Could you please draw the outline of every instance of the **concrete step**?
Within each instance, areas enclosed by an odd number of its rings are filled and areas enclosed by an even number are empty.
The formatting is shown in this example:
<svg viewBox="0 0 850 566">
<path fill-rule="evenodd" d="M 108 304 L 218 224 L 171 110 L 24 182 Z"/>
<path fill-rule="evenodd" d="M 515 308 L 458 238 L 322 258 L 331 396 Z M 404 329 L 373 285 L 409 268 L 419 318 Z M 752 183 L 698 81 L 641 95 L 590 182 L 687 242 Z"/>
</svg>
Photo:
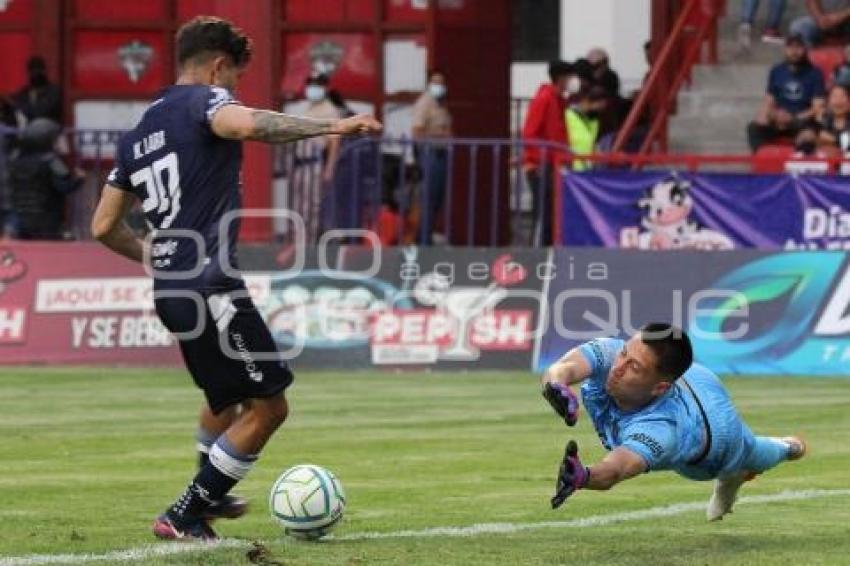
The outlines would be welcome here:
<svg viewBox="0 0 850 566">
<path fill-rule="evenodd" d="M 723 140 L 743 136 L 751 118 L 733 121 L 722 121 L 714 120 L 713 122 L 692 118 L 690 119 L 679 119 L 671 120 L 668 131 L 669 134 L 684 137 L 696 137 L 704 139 L 708 142 L 715 140 Z"/>
<path fill-rule="evenodd" d="M 692 75 L 692 85 L 679 92 L 697 91 L 708 94 L 740 95 L 756 93 L 760 95 L 764 92 L 770 67 L 772 63 L 768 65 L 738 62 L 713 65 L 698 65 L 693 68 Z"/>
<path fill-rule="evenodd" d="M 668 140 L 668 144 L 670 152 L 680 154 L 682 153 L 704 155 L 704 154 L 725 155 L 748 155 L 750 152 L 749 147 L 745 138 L 737 139 L 731 139 L 727 141 L 703 142 L 695 142 L 691 139 L 682 139 L 671 136 Z"/>
<path fill-rule="evenodd" d="M 768 0 L 762 0 L 752 32 L 751 50 L 742 52 L 738 43 L 738 33 L 743 0 L 728 0 L 726 16 L 719 23 L 719 52 L 720 64 L 715 66 L 701 65 L 694 67 L 691 85 L 679 91 L 677 101 L 678 111 L 671 119 L 668 130 L 670 151 L 703 154 L 749 154 L 746 136 L 746 126 L 755 115 L 763 99 L 769 69 L 783 59 L 783 46 L 762 43 L 760 39 L 767 13 Z M 790 21 L 805 13 L 804 2 L 789 2 L 784 17 L 783 31 L 787 30 Z"/>
<path fill-rule="evenodd" d="M 709 120 L 713 121 L 722 120 L 738 120 L 742 117 L 751 117 L 755 115 L 765 95 L 758 91 L 751 94 L 735 94 L 725 95 L 713 92 L 706 93 L 696 90 L 685 92 L 680 92 L 677 101 L 677 113 L 672 117 L 678 120 L 685 119 Z"/>
</svg>

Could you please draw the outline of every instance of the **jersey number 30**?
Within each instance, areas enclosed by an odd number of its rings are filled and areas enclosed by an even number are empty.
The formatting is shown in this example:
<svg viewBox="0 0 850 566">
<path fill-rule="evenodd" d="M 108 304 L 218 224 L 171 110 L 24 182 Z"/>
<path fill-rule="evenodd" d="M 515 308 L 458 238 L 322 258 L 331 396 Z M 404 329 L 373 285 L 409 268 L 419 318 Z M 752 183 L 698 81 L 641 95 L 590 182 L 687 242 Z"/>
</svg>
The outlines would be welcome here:
<svg viewBox="0 0 850 566">
<path fill-rule="evenodd" d="M 157 160 L 151 165 L 135 172 L 130 177 L 131 183 L 137 187 L 143 184 L 147 196 L 142 203 L 142 208 L 145 213 L 153 211 L 158 214 L 165 214 L 158 227 L 164 229 L 169 228 L 180 209 L 180 198 L 181 194 L 178 161 L 177 155 L 172 152 Z"/>
</svg>

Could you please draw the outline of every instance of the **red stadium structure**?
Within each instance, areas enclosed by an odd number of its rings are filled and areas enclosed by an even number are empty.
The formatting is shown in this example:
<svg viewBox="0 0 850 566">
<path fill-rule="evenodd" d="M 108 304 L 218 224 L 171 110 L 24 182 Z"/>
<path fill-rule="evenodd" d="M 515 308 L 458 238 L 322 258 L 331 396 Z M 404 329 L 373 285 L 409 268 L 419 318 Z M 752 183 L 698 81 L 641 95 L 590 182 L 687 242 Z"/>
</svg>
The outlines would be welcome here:
<svg viewBox="0 0 850 566">
<path fill-rule="evenodd" d="M 181 23 L 199 14 L 220 16 L 238 23 L 254 40 L 254 58 L 240 86 L 240 100 L 250 105 L 279 109 L 285 101 L 300 98 L 304 80 L 312 70 L 332 71 L 331 85 L 349 99 L 368 104 L 382 119 L 393 106 L 410 104 L 419 93 L 408 90 L 389 91 L 387 53 L 393 42 L 404 41 L 425 48 L 427 68 L 440 68 L 453 81 L 450 106 L 455 118 L 455 134 L 499 138 L 509 137 L 510 56 L 510 0 L 435 3 L 386 0 L 153 0 L 141 2 L 116 2 L 112 0 L 4 0 L 0 2 L 0 47 L 5 55 L 0 62 L 0 93 L 11 93 L 26 83 L 25 62 L 31 54 L 45 57 L 50 77 L 59 80 L 65 94 L 65 121 L 68 126 L 87 129 L 116 129 L 108 121 L 125 111 L 120 103 L 144 103 L 175 77 L 173 35 Z M 272 154 L 269 148 L 251 144 L 245 149 L 244 202 L 246 207 L 271 207 Z M 243 222 L 243 239 L 250 241 L 268 240 L 271 235 L 271 219 L 253 218 Z M 467 167 L 457 167 L 457 187 L 467 187 Z M 487 181 L 493 169 L 482 165 L 476 175 L 479 182 Z M 464 211 L 458 209 L 453 221 L 461 227 L 466 221 Z M 489 233 L 489 226 L 481 225 L 482 234 Z"/>
</svg>

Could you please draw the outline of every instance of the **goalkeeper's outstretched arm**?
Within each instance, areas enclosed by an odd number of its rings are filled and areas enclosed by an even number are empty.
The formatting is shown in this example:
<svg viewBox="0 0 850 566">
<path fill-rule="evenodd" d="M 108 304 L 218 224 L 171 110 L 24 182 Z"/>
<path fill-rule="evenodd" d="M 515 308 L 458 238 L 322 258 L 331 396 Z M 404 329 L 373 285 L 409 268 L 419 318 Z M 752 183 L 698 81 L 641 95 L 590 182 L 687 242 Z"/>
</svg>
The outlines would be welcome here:
<svg viewBox="0 0 850 566">
<path fill-rule="evenodd" d="M 619 447 L 608 453 L 600 462 L 588 467 L 589 478 L 586 488 L 596 490 L 608 490 L 616 484 L 640 474 L 646 471 L 647 467 L 642 457 L 626 448 Z"/>
<path fill-rule="evenodd" d="M 577 348 L 573 348 L 560 359 L 549 367 L 544 373 L 542 377 L 542 383 L 558 383 L 562 385 L 570 385 L 578 383 L 588 378 L 591 373 L 591 367 L 586 359 Z"/>
<path fill-rule="evenodd" d="M 611 452 L 600 462 L 591 466 L 584 466 L 578 453 L 578 447 L 576 441 L 570 440 L 567 444 L 565 455 L 560 467 L 556 483 L 556 492 L 551 500 L 552 508 L 558 508 L 579 489 L 608 490 L 616 484 L 646 471 L 647 465 L 641 456 L 624 447 L 619 447 Z"/>
<path fill-rule="evenodd" d="M 574 348 L 555 363 L 545 372 L 542 378 L 542 392 L 543 396 L 559 416 L 564 419 L 567 426 L 574 426 L 578 420 L 579 402 L 570 385 L 580 382 L 589 377 L 591 373 L 590 365 L 578 349 Z"/>
</svg>

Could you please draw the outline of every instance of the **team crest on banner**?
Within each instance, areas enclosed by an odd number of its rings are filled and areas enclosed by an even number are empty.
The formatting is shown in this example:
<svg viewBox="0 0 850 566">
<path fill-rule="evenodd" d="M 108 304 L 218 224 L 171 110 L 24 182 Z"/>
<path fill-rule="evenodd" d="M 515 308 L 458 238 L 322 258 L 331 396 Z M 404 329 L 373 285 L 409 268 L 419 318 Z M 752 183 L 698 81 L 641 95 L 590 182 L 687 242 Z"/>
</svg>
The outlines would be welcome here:
<svg viewBox="0 0 850 566">
<path fill-rule="evenodd" d="M 344 48 L 340 45 L 332 41 L 324 40 L 317 43 L 311 47 L 309 53 L 312 73 L 330 76 L 336 71 L 342 61 L 344 54 Z"/>
<path fill-rule="evenodd" d="M 138 40 L 135 40 L 125 45 L 118 50 L 118 55 L 122 65 L 126 72 L 131 82 L 137 83 L 146 72 L 153 57 L 154 49 Z"/>
</svg>

